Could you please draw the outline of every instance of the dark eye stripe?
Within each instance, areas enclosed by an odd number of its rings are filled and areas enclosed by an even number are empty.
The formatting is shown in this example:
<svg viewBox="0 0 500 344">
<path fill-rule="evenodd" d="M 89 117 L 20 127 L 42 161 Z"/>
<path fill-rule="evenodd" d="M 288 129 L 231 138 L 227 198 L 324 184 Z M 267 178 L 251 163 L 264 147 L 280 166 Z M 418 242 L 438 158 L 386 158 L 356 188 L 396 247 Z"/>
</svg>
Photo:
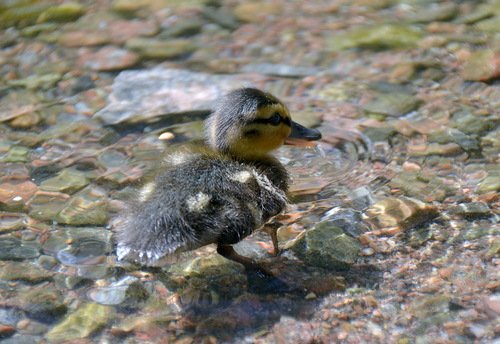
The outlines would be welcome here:
<svg viewBox="0 0 500 344">
<path fill-rule="evenodd" d="M 258 123 L 263 124 L 278 125 L 281 123 L 283 123 L 288 126 L 291 126 L 291 122 L 290 118 L 286 117 L 283 117 L 279 116 L 279 119 L 278 122 L 274 116 L 274 115 L 269 118 L 257 118 L 247 123 L 249 124 L 253 124 Z"/>
</svg>

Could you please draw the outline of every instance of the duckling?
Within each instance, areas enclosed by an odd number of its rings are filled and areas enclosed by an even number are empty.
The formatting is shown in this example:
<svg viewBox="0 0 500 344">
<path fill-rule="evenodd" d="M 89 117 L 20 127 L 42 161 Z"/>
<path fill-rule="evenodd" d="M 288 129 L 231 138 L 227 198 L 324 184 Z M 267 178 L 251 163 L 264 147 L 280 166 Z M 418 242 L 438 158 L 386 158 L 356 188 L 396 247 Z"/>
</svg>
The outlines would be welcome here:
<svg viewBox="0 0 500 344">
<path fill-rule="evenodd" d="M 320 131 L 306 128 L 292 121 L 287 107 L 273 95 L 254 88 L 243 88 L 235 90 L 218 100 L 215 110 L 205 121 L 205 147 L 187 147 L 167 156 L 161 167 L 161 171 L 152 182 L 144 186 L 136 203 L 130 204 L 121 224 L 117 229 L 117 259 L 130 259 L 144 265 L 157 265 L 163 259 L 213 243 L 217 244 L 217 252 L 227 258 L 240 263 L 249 268 L 256 268 L 256 263 L 251 259 L 237 254 L 231 245 L 237 243 L 286 208 L 289 177 L 283 165 L 269 153 L 292 139 L 309 141 L 321 139 Z M 275 227 L 271 232 L 274 249 L 278 251 Z"/>
</svg>

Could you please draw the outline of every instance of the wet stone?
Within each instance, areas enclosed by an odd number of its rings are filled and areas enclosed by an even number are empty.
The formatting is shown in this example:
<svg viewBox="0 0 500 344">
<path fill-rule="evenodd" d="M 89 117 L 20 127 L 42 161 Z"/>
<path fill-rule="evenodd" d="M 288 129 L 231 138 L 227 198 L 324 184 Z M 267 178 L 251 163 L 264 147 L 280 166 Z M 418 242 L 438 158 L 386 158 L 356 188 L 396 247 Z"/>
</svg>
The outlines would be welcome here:
<svg viewBox="0 0 500 344">
<path fill-rule="evenodd" d="M 164 41 L 151 38 L 134 38 L 127 41 L 126 45 L 127 49 L 134 51 L 139 54 L 142 58 L 151 59 L 167 59 L 174 58 L 188 54 L 192 52 L 196 49 L 191 40 L 183 39 L 177 39 Z"/>
<path fill-rule="evenodd" d="M 18 334 L 20 335 L 15 335 L 9 338 L 2 340 L 2 344 L 38 344 L 40 339 L 39 336 L 30 335 Z"/>
<path fill-rule="evenodd" d="M 111 41 L 111 37 L 105 33 L 98 31 L 80 30 L 82 31 L 76 31 L 66 32 L 61 34 L 58 39 L 58 43 L 63 46 L 72 47 L 97 46 L 107 44 Z"/>
<path fill-rule="evenodd" d="M 216 99 L 232 89 L 244 86 L 250 81 L 234 75 L 213 75 L 182 70 L 167 69 L 157 68 L 157 69 L 138 71 L 128 71 L 120 73 L 114 80 L 108 105 L 94 116 L 108 124 L 115 124 L 135 121 L 142 119 L 152 118 L 159 115 L 200 112 L 208 112 L 212 109 Z M 136 114 L 142 114 L 141 118 Z"/>
<path fill-rule="evenodd" d="M 57 215 L 55 219 L 58 223 L 70 225 L 103 225 L 107 224 L 108 218 L 108 202 L 106 190 L 96 187 L 91 186 L 86 188 L 74 195 Z"/>
<path fill-rule="evenodd" d="M 52 283 L 21 292 L 18 296 L 18 300 L 14 300 L 19 303 L 19 308 L 26 312 L 27 315 L 31 318 L 44 323 L 50 323 L 66 313 L 67 307 L 64 303 L 64 298 L 60 291 L 55 288 Z"/>
<path fill-rule="evenodd" d="M 90 285 L 91 285 L 95 282 L 90 279 L 85 278 L 78 276 L 68 276 L 60 274 L 58 274 L 54 276 L 54 281 L 57 287 L 63 289 L 73 290 L 83 286 Z"/>
<path fill-rule="evenodd" d="M 47 90 L 53 87 L 61 80 L 62 76 L 60 73 L 46 73 L 48 74 L 32 75 L 25 78 L 10 81 L 9 84 L 13 86 L 17 86 L 24 87 L 29 90 Z"/>
<path fill-rule="evenodd" d="M 28 203 L 30 209 L 29 216 L 36 219 L 44 221 L 53 221 L 55 217 L 59 212 L 63 208 L 70 196 L 65 194 L 59 193 L 53 193 L 38 191 Z"/>
<path fill-rule="evenodd" d="M 255 2 L 242 3 L 235 7 L 233 12 L 235 17 L 239 20 L 245 22 L 258 23 L 267 18 L 276 15 L 280 14 L 283 10 L 282 5 L 277 3 L 272 3 L 259 1 Z"/>
<path fill-rule="evenodd" d="M 8 213 L 0 212 L 0 234 L 8 233 L 9 232 L 18 230 L 24 228 L 27 219 L 24 215 L 15 213 Z"/>
<path fill-rule="evenodd" d="M 417 109 L 421 103 L 419 99 L 414 96 L 410 94 L 399 92 L 392 92 L 390 93 L 383 93 L 375 94 L 374 99 L 364 106 L 364 110 L 369 113 L 372 113 L 390 116 L 393 117 L 399 117 Z"/>
<path fill-rule="evenodd" d="M 109 286 L 90 289 L 87 295 L 88 295 L 90 299 L 97 303 L 105 305 L 119 305 L 129 307 L 137 307 L 147 299 L 149 295 L 148 291 L 146 289 L 137 278 L 130 277 L 128 276 L 116 282 L 111 283 Z"/>
<path fill-rule="evenodd" d="M 392 179 L 389 185 L 394 188 L 397 188 L 402 190 L 406 196 L 417 198 L 423 201 L 431 201 L 433 200 L 442 201 L 449 195 L 453 194 L 453 190 L 451 186 L 445 185 L 442 180 L 441 180 L 435 176 L 429 174 L 418 172 L 406 171 L 399 174 Z"/>
<path fill-rule="evenodd" d="M 413 157 L 429 156 L 433 155 L 446 156 L 454 156 L 459 154 L 463 152 L 461 148 L 458 144 L 454 143 L 439 144 L 435 143 L 428 143 L 430 144 L 413 145 L 408 148 L 408 154 Z"/>
<path fill-rule="evenodd" d="M 450 123 L 450 125 L 456 128 L 466 134 L 471 135 L 477 135 L 482 136 L 487 132 L 496 128 L 500 122 L 499 116 L 478 116 L 473 114 L 467 109 L 463 109 L 453 114 Z"/>
<path fill-rule="evenodd" d="M 500 62 L 498 62 L 500 59 L 500 51 L 488 50 L 479 50 L 481 51 L 476 51 L 471 54 L 465 63 L 463 67 L 462 75 L 466 80 L 477 81 L 487 81 L 496 79 L 500 77 Z"/>
<path fill-rule="evenodd" d="M 7 281 L 21 281 L 32 284 L 36 284 L 41 282 L 50 281 L 52 280 L 53 273 L 45 270 L 33 264 L 26 262 L 0 262 L 0 279 Z"/>
<path fill-rule="evenodd" d="M 276 76 L 296 78 L 303 77 L 311 75 L 316 75 L 320 70 L 314 67 L 296 66 L 281 64 L 261 63 L 256 64 L 246 64 L 241 70 L 242 72 L 251 73 L 257 73 Z"/>
<path fill-rule="evenodd" d="M 29 158 L 31 150 L 29 148 L 21 146 L 12 146 L 5 155 L 0 155 L 0 162 L 8 163 L 9 162 L 14 162 L 12 163 L 21 162 L 28 162 L 30 158 Z"/>
<path fill-rule="evenodd" d="M 408 21 L 413 22 L 426 23 L 436 21 L 447 21 L 453 19 L 458 13 L 458 7 L 456 4 L 452 3 L 436 4 L 434 3 L 429 6 L 425 6 L 418 9 L 414 12 L 406 15 L 403 17 Z"/>
<path fill-rule="evenodd" d="M 33 195 L 37 190 L 37 185 L 30 181 L 23 181 L 19 182 L 13 181 L 0 184 L 0 210 L 4 210 L 13 211 L 19 210 L 20 211 L 25 210 L 27 202 Z"/>
<path fill-rule="evenodd" d="M 451 208 L 448 212 L 452 215 L 456 215 L 468 219 L 482 218 L 489 217 L 493 214 L 492 213 L 487 204 L 483 202 L 472 202 L 470 203 L 463 203 Z"/>
<path fill-rule="evenodd" d="M 325 213 L 322 219 L 323 221 L 327 221 L 327 223 L 333 227 L 341 228 L 343 232 L 355 238 L 357 238 L 369 230 L 369 227 L 363 222 L 362 217 L 362 213 L 348 208 L 334 208 Z"/>
<path fill-rule="evenodd" d="M 66 265 L 88 265 L 96 264 L 103 261 L 105 257 L 112 249 L 111 238 L 111 232 L 104 229 L 88 228 L 65 228 L 51 232 L 50 236 L 43 245 L 43 252 L 56 258 L 62 263 Z"/>
<path fill-rule="evenodd" d="M 305 231 L 294 240 L 293 246 L 289 247 L 298 257 L 310 265 L 321 267 L 328 269 L 344 269 L 355 263 L 360 249 L 360 242 L 344 233 L 342 229 L 333 225 L 327 221 L 322 221 L 310 230 Z"/>
<path fill-rule="evenodd" d="M 498 175 L 490 175 L 480 182 L 477 190 L 480 194 L 489 192 L 494 191 L 500 191 L 500 175 L 496 174 Z"/>
<path fill-rule="evenodd" d="M 422 37 L 422 32 L 413 26 L 394 24 L 379 24 L 381 25 L 368 26 L 355 28 L 345 33 L 331 36 L 326 38 L 326 44 L 329 50 L 336 51 L 357 47 L 378 50 L 387 49 L 410 48 L 415 46 Z"/>
<path fill-rule="evenodd" d="M 35 241 L 26 241 L 10 236 L 2 236 L 0 239 L 0 260 L 19 260 L 32 259 L 38 257 L 40 254 L 40 245 Z"/>
<path fill-rule="evenodd" d="M 409 313 L 421 319 L 427 318 L 437 313 L 444 312 L 449 312 L 449 307 L 451 299 L 449 296 L 440 294 L 435 295 L 427 295 L 419 297 L 412 302 L 409 309 Z"/>
<path fill-rule="evenodd" d="M 83 188 L 89 184 L 89 181 L 86 177 L 84 173 L 71 168 L 63 169 L 56 177 L 44 180 L 40 185 L 40 189 L 45 191 L 54 192 L 59 192 L 68 194 L 72 194 Z"/>
<path fill-rule="evenodd" d="M 51 329 L 46 336 L 49 341 L 58 342 L 68 341 L 87 338 L 92 334 L 108 323 L 113 317 L 113 309 L 110 307 L 92 303 L 88 303 L 79 306 L 75 311 L 69 314 L 66 318 Z"/>
<path fill-rule="evenodd" d="M 397 133 L 397 131 L 391 126 L 385 126 L 381 127 L 368 127 L 363 130 L 363 134 L 367 136 L 372 142 L 387 141 Z"/>
<path fill-rule="evenodd" d="M 464 150 L 468 152 L 474 152 L 479 150 L 479 144 L 477 140 L 469 135 L 467 135 L 459 130 L 453 128 L 449 128 L 444 131 L 441 131 L 429 133 L 428 138 L 429 142 L 434 142 L 442 144 L 452 142 L 457 144 Z"/>
<path fill-rule="evenodd" d="M 110 46 L 102 48 L 95 52 L 88 51 L 82 54 L 78 60 L 78 65 L 96 71 L 116 71 L 130 68 L 139 62 L 139 57 L 136 53 L 123 49 Z"/>
<path fill-rule="evenodd" d="M 366 210 L 365 215 L 368 221 L 373 224 L 375 228 L 388 230 L 395 229 L 399 231 L 409 229 L 417 226 L 423 223 L 433 219 L 439 215 L 436 207 L 424 203 L 416 199 L 404 198 L 386 198 L 374 204 L 373 206 Z"/>
</svg>

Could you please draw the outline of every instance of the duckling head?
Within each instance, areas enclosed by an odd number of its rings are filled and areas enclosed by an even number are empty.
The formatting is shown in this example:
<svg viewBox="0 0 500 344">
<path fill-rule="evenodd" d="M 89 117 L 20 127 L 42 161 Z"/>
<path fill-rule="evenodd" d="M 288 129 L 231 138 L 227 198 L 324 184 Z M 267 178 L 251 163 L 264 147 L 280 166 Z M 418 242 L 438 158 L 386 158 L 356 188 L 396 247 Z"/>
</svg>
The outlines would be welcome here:
<svg viewBox="0 0 500 344">
<path fill-rule="evenodd" d="M 217 151 L 245 159 L 257 159 L 266 155 L 271 151 L 277 149 L 289 139 L 310 141 L 321 139 L 320 131 L 306 128 L 297 123 L 292 121 L 288 108 L 278 99 L 272 95 L 254 88 L 241 88 L 231 92 L 219 100 L 214 111 L 205 123 L 206 142 Z"/>
</svg>

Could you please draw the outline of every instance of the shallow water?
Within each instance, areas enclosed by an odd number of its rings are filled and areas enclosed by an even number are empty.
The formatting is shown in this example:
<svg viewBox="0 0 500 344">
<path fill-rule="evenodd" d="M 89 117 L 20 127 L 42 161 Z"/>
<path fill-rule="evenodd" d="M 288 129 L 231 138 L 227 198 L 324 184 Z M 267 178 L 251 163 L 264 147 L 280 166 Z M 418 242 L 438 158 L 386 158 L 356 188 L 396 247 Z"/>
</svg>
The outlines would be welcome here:
<svg viewBox="0 0 500 344">
<path fill-rule="evenodd" d="M 14 1 L 0 5 L 0 147 L 0 342 L 4 343 L 337 343 L 492 343 L 498 338 L 499 294 L 499 144 L 498 1 L 464 2 L 426 1 L 332 1 L 311 3 L 288 1 L 257 3 L 216 1 L 158 2 L 99 1 L 84 5 L 54 2 Z M 251 85 L 271 92 L 284 101 L 297 122 L 320 129 L 323 140 L 312 147 L 283 147 L 274 153 L 292 176 L 289 210 L 271 221 L 278 228 L 280 254 L 273 257 L 270 236 L 260 230 L 234 246 L 240 253 L 257 260 L 270 275 L 248 270 L 217 255 L 212 245 L 184 254 L 164 266 L 148 268 L 117 260 L 113 235 L 118 215 L 157 164 L 160 157 L 182 144 L 202 139 L 202 121 L 213 107 L 215 99 L 230 89 Z"/>
</svg>

